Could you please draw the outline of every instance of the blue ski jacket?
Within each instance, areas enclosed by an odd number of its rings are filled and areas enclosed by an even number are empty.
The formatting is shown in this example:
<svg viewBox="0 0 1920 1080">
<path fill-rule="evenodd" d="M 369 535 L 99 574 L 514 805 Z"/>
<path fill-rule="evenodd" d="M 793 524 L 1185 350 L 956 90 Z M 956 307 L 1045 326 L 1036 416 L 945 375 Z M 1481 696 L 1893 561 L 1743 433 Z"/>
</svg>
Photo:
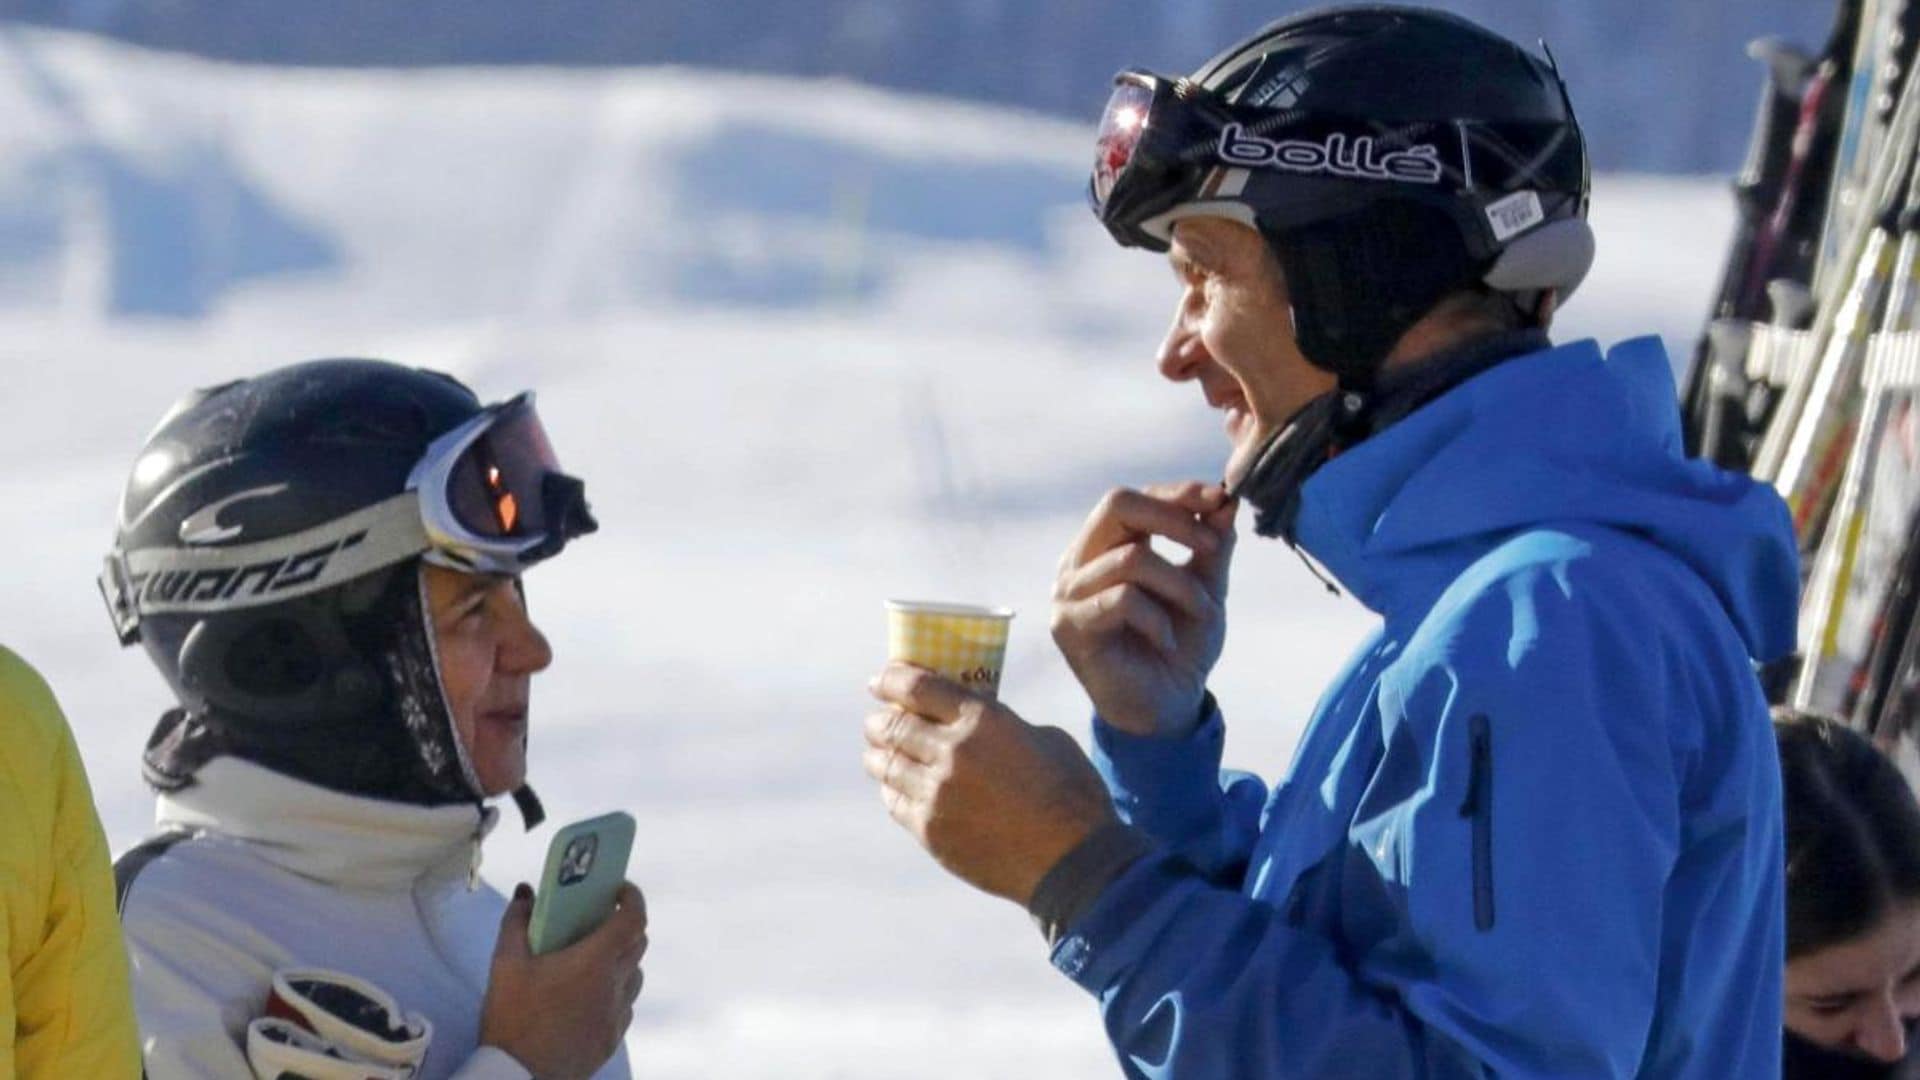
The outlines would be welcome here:
<svg viewBox="0 0 1920 1080">
<path fill-rule="evenodd" d="M 1601 350 L 1589 340 L 1517 358 L 1476 376 L 1328 463 L 1303 487 L 1299 541 L 1383 622 L 1320 701 L 1286 779 L 1270 793 L 1257 777 L 1219 770 L 1225 727 L 1216 707 L 1186 736 L 1137 738 L 1095 721 L 1095 757 L 1123 819 L 1152 836 L 1157 850 L 1124 870 L 1058 938 L 1053 964 L 1097 997 L 1126 1075 L 1139 1078 L 1284 1077 L 1771 1077 L 1779 1072 L 1784 917 L 1781 791 L 1767 707 L 1751 664 L 1787 655 L 1794 643 L 1798 565 L 1786 507 L 1768 487 L 1682 456 L 1671 370 L 1657 338 Z"/>
</svg>

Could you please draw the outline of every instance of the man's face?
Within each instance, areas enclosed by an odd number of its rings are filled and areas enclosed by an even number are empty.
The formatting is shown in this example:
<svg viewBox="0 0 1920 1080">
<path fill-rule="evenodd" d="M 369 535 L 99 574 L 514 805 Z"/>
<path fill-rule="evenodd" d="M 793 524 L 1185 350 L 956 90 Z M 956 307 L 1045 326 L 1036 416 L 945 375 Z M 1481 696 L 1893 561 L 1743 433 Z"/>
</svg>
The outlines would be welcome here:
<svg viewBox="0 0 1920 1080">
<path fill-rule="evenodd" d="M 1785 980 L 1785 1023 L 1790 1031 L 1812 1042 L 1887 1063 L 1903 1060 L 1907 1052 L 1906 1031 L 1909 1021 L 1920 1017 L 1920 906 L 1910 906 L 1897 911 L 1871 933 L 1796 958 L 1787 964 Z"/>
<path fill-rule="evenodd" d="M 517 789 L 525 781 L 530 677 L 550 664 L 553 656 L 547 640 L 530 620 L 514 578 L 494 575 L 473 575 L 423 563 L 429 618 L 435 638 L 442 681 L 455 730 L 488 797 Z"/>
<path fill-rule="evenodd" d="M 1232 449 L 1225 475 L 1230 484 L 1243 478 L 1262 444 L 1310 400 L 1335 388 L 1334 376 L 1310 364 L 1296 345 L 1284 275 L 1262 236 L 1250 226 L 1226 218 L 1198 217 L 1176 223 L 1168 258 L 1183 289 L 1173 323 L 1159 350 L 1158 365 L 1163 376 L 1174 382 L 1196 381 L 1209 405 L 1225 413 L 1227 433 Z"/>
</svg>

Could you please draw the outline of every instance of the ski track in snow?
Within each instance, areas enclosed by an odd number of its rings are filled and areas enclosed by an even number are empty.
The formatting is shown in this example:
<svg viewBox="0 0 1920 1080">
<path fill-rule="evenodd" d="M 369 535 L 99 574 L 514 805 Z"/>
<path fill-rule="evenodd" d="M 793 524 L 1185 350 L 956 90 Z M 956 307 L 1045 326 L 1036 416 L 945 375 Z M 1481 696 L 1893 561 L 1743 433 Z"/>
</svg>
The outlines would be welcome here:
<svg viewBox="0 0 1920 1080">
<path fill-rule="evenodd" d="M 864 680 L 881 663 L 886 596 L 947 597 L 1017 606 L 1004 698 L 1030 718 L 1084 732 L 1086 705 L 1045 636 L 1053 561 L 1105 487 L 1216 475 L 1224 443 L 1196 391 L 1160 383 L 1151 359 L 1174 290 L 1157 258 L 1113 248 L 1080 201 L 1088 132 L 1053 120 L 842 85 L 680 71 L 350 72 L 232 67 L 0 25 L 0 461 L 0 497 L 13 546 L 0 637 L 45 672 L 72 718 L 114 849 L 134 843 L 152 818 L 137 753 L 167 697 L 144 656 L 115 648 L 92 578 L 111 535 L 116 495 L 142 436 L 181 390 L 315 355 L 375 355 L 454 371 L 491 399 L 534 385 L 564 460 L 586 478 L 603 529 L 530 577 L 531 600 L 558 659 L 536 683 L 532 775 L 557 823 L 621 807 L 640 820 L 632 873 L 648 892 L 655 941 L 629 1049 L 642 1077 L 1052 1077 L 1112 1075 L 1093 1002 L 1052 971 L 1024 914 L 948 879 L 889 822 L 858 764 Z M 1238 557 L 1229 645 L 1214 685 L 1234 725 L 1228 764 L 1277 777 L 1323 684 L 1372 624 L 1352 600 L 1329 597 L 1284 547 L 1249 543 Z M 1601 176 L 1594 198 L 1602 261 L 1560 320 L 1562 338 L 1658 332 L 1685 354 L 1707 302 L 1732 214 L 1721 182 Z M 511 814 L 488 848 L 487 876 L 503 887 L 536 875 L 548 830 L 522 836 Z"/>
</svg>

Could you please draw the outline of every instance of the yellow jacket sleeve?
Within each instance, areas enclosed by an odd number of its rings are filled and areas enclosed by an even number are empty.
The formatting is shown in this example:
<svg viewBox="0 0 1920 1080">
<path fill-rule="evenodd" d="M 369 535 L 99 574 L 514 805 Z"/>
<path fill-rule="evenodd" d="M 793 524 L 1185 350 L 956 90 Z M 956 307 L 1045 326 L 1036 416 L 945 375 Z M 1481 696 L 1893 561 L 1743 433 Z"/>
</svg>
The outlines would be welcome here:
<svg viewBox="0 0 1920 1080">
<path fill-rule="evenodd" d="M 112 1079 L 140 1077 L 138 1040 L 130 996 L 126 953 L 115 909 L 109 852 L 72 734 L 47 685 L 20 658 L 0 647 L 0 823 L 0 942 L 0 1075 L 30 1080 L 75 1077 Z"/>
</svg>

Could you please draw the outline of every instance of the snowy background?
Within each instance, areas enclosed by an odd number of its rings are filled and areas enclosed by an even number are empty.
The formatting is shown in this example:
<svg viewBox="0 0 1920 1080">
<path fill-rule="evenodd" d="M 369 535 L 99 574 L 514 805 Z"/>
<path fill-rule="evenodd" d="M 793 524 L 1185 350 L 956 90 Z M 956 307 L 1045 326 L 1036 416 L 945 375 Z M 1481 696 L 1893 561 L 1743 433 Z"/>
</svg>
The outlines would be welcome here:
<svg viewBox="0 0 1920 1080">
<path fill-rule="evenodd" d="M 642 823 L 632 871 L 649 893 L 654 929 L 647 992 L 628 1043 L 642 1077 L 1100 1077 L 1114 1074 L 1091 1000 L 1052 972 L 1023 913 L 946 878 L 887 818 L 858 764 L 864 680 L 882 662 L 884 598 L 905 594 L 1017 606 L 1004 698 L 1030 718 L 1083 732 L 1085 704 L 1045 635 L 1053 561 L 1108 486 L 1217 476 L 1225 437 L 1194 389 L 1161 383 L 1151 357 L 1175 293 L 1161 261 L 1113 248 L 1080 201 L 1089 131 L 1052 118 L 830 83 L 664 69 L 344 71 L 233 66 L 0 24 L 0 498 L 11 554 L 0 587 L 0 638 L 47 674 L 73 720 L 114 849 L 135 843 L 152 819 L 137 752 L 167 697 L 141 652 L 117 650 L 92 581 L 111 536 L 116 496 L 144 433 L 181 391 L 316 355 L 373 355 L 456 372 L 490 400 L 533 385 L 564 461 L 586 478 L 603 530 L 529 578 L 533 604 L 559 658 L 535 688 L 533 777 L 557 822 L 622 807 Z M 1684 356 L 1705 308 L 1732 216 L 1722 182 L 1601 175 L 1594 186 L 1600 265 L 1561 319 L 1562 338 L 1659 332 Z M 1279 774 L 1321 685 L 1370 624 L 1352 600 L 1329 597 L 1284 547 L 1248 543 L 1239 552 L 1229 645 L 1214 687 L 1232 719 L 1231 765 Z M 503 885 L 535 876 L 548 830 L 524 837 L 510 820 L 489 846 L 487 875 Z"/>
<path fill-rule="evenodd" d="M 690 64 L 777 75 L 843 77 L 874 85 L 1035 109 L 1088 123 L 1095 121 L 1112 74 L 1131 65 L 1168 73 L 1192 71 L 1225 45 L 1274 20 L 1325 0 L 771 0 L 682 3 L 632 0 L 331 0 L 0 0 L 0 18 L 84 30 L 135 43 L 229 60 L 332 66 L 548 65 L 571 66 Z M 1471 18 L 1519 43 L 1546 42 L 1571 83 L 1594 160 L 1605 170 L 1730 173 L 1744 152 L 1763 69 L 1744 52 L 1751 38 L 1774 35 L 1816 51 L 1828 36 L 1838 5 L 1832 0 L 1409 0 Z"/>
</svg>

